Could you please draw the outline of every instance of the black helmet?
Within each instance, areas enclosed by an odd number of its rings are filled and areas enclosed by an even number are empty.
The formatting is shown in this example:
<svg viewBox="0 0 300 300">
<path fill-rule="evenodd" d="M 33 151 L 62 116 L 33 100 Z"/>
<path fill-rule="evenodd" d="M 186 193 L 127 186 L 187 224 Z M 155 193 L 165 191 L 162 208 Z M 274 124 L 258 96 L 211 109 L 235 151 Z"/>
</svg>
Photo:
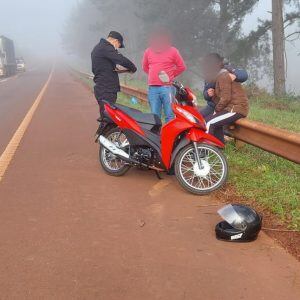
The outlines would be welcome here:
<svg viewBox="0 0 300 300">
<path fill-rule="evenodd" d="M 247 242 L 252 241 L 256 239 L 261 229 L 262 223 L 262 217 L 253 209 L 247 206 L 242 205 L 238 204 L 229 204 L 218 210 L 218 214 L 225 220 L 216 225 L 215 231 L 217 239 L 236 242 Z"/>
</svg>

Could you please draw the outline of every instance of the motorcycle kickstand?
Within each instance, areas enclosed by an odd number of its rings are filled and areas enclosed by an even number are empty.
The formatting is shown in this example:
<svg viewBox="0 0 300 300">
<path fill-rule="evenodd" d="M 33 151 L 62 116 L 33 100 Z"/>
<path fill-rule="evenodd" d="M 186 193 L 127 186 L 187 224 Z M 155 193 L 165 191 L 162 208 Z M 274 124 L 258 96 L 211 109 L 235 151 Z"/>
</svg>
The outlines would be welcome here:
<svg viewBox="0 0 300 300">
<path fill-rule="evenodd" d="M 158 179 L 161 180 L 163 179 L 160 174 L 159 171 L 155 170 L 155 173 Z"/>
</svg>

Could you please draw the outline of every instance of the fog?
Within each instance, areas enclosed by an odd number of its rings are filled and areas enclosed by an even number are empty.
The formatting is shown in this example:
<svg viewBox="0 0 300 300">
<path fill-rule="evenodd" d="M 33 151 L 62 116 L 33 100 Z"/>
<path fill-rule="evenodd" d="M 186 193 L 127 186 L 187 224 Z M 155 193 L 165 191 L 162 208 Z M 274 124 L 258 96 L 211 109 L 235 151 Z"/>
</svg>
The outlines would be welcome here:
<svg viewBox="0 0 300 300">
<path fill-rule="evenodd" d="M 33 54 L 40 56 L 51 56 L 56 55 L 61 52 L 61 35 L 63 31 L 64 25 L 73 7 L 79 1 L 75 0 L 0 0 L 0 8 L 1 12 L 0 23 L 0 35 L 4 35 L 14 40 L 18 55 L 22 55 L 23 52 Z"/>
<path fill-rule="evenodd" d="M 299 82 L 300 70 L 300 38 L 291 43 L 287 42 L 286 45 L 287 74 L 287 90 L 292 93 L 300 94 L 300 86 Z M 264 1 L 259 1 L 258 5 L 251 15 L 247 16 L 244 22 L 243 26 L 243 30 L 247 33 L 253 29 L 254 25 L 257 25 L 257 20 L 258 18 L 262 19 L 266 18 L 270 18 L 271 14 L 270 15 L 271 7 L 271 1 L 262 0 Z M 272 88 L 272 83 L 263 80 L 262 85 L 269 90 L 273 89 Z M 297 30 L 295 25 L 291 27 L 288 32 L 291 32 Z"/>
<path fill-rule="evenodd" d="M 17 51 L 17 55 L 24 56 L 34 56 L 45 57 L 61 55 L 63 52 L 62 39 L 67 21 L 74 10 L 84 0 L 4 0 L 0 0 L 1 15 L 0 22 L 0 35 L 4 35 L 14 40 Z M 292 43 L 286 43 L 287 60 L 288 64 L 287 69 L 287 87 L 289 91 L 300 93 L 300 86 L 297 81 L 300 75 L 300 57 L 298 56 L 300 51 L 300 43 L 299 39 Z M 266 19 L 271 17 L 270 13 L 271 7 L 271 0 L 265 1 L 260 1 L 252 13 L 246 16 L 242 26 L 243 32 L 247 33 L 258 26 L 258 18 Z M 88 49 L 92 47 L 92 43 L 96 42 L 104 32 L 95 33 L 94 30 L 93 37 L 86 42 Z M 90 59 L 87 50 L 84 55 L 78 55 L 78 58 L 87 62 Z M 259 82 L 265 87 L 269 89 L 273 86 L 267 79 Z M 111 24 L 106 24 L 108 28 L 115 29 L 115 22 L 113 18 L 110 18 Z M 127 32 L 129 27 L 124 28 L 125 36 L 130 36 L 130 32 Z M 115 5 L 122 2 L 111 0 L 111 4 Z M 92 14 L 85 17 L 92 19 L 97 17 Z M 129 49 L 134 53 L 134 43 Z M 97 20 L 90 20 L 97 24 Z M 123 28 L 118 28 L 121 32 Z M 127 22 L 131 22 L 128 18 Z M 115 15 L 114 18 L 119 17 Z"/>
</svg>

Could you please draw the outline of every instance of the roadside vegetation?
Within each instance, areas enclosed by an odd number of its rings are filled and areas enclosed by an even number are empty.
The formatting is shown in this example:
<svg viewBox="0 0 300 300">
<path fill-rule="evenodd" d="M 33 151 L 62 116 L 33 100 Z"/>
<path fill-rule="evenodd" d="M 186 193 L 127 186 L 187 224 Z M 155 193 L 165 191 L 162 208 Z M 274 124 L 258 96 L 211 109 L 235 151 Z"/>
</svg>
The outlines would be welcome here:
<svg viewBox="0 0 300 300">
<path fill-rule="evenodd" d="M 248 118 L 252 120 L 258 121 L 280 128 L 296 132 L 300 132 L 300 97 L 288 96 L 281 98 L 277 99 L 273 97 L 266 93 L 262 93 L 255 96 L 250 97 L 250 114 Z"/>
<path fill-rule="evenodd" d="M 229 182 L 234 185 L 238 194 L 250 200 L 254 200 L 278 216 L 282 222 L 287 224 L 290 229 L 300 230 L 300 166 L 285 159 L 281 158 L 250 145 L 246 145 L 237 151 L 233 143 L 228 143 L 226 147 L 226 152 L 230 168 L 229 178 Z"/>
<path fill-rule="evenodd" d="M 289 228 L 300 231 L 300 166 L 289 161 L 259 149 L 250 145 L 246 145 L 240 149 L 236 149 L 234 142 L 227 143 L 226 153 L 230 167 L 229 183 L 234 185 L 238 194 L 250 200 L 254 200 L 277 216 L 281 222 L 287 224 Z M 253 96 L 250 101 L 251 109 L 250 119 L 262 122 L 277 127 L 297 132 L 300 132 L 300 100 L 294 97 L 290 97 L 282 99 L 275 99 L 265 93 Z M 123 104 L 140 110 L 149 112 L 148 106 L 141 103 L 134 103 L 130 97 L 120 93 L 118 101 Z M 144 89 L 145 85 L 138 81 L 129 80 L 126 84 Z M 92 88 L 93 84 L 92 81 L 87 79 L 82 76 L 77 74 L 81 80 Z"/>
</svg>

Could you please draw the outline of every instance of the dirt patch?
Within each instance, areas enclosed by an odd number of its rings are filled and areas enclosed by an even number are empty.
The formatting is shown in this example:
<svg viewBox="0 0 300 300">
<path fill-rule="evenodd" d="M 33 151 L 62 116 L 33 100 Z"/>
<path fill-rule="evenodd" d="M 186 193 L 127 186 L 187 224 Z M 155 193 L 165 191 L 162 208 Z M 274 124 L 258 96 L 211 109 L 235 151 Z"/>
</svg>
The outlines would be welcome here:
<svg viewBox="0 0 300 300">
<path fill-rule="evenodd" d="M 282 110 L 289 111 L 290 109 L 289 105 L 286 103 L 277 102 L 273 101 L 275 102 L 267 102 L 262 105 L 263 108 L 267 109 L 271 109 Z"/>
<path fill-rule="evenodd" d="M 278 219 L 278 216 L 271 212 L 262 205 L 258 203 L 254 200 L 248 199 L 238 194 L 234 186 L 227 184 L 227 186 L 216 193 L 217 199 L 222 202 L 227 203 L 239 203 L 251 206 L 253 208 L 260 214 L 263 216 L 263 228 L 264 232 L 278 242 L 279 244 L 300 261 L 300 231 L 292 231 L 288 229 L 288 225 Z"/>
</svg>

